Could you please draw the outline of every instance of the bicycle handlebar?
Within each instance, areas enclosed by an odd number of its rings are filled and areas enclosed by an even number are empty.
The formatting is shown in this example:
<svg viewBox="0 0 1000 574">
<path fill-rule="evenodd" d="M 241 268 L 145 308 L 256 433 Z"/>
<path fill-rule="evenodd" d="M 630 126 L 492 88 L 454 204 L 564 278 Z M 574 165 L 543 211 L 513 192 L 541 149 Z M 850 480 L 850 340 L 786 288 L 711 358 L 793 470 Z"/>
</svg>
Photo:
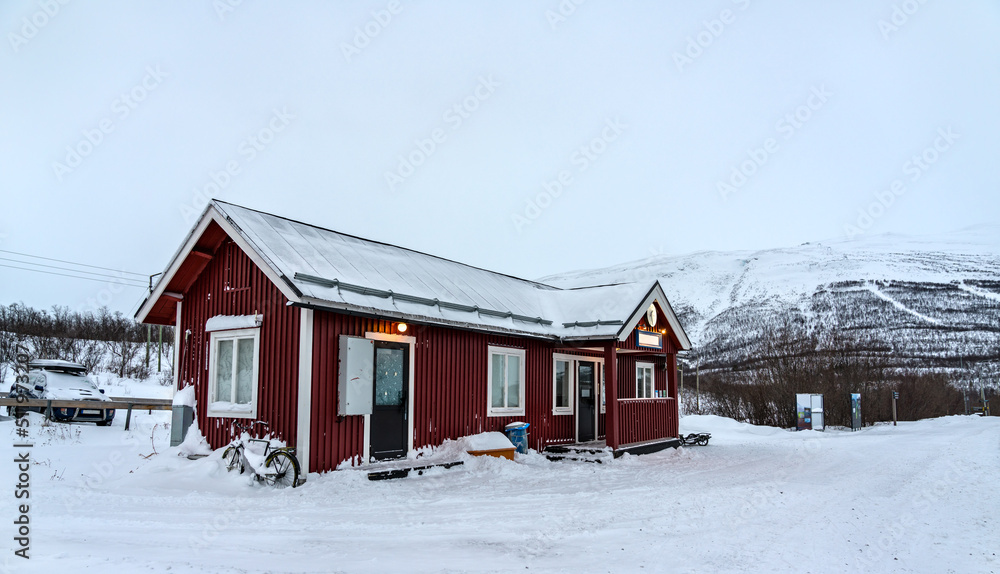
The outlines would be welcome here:
<svg viewBox="0 0 1000 574">
<path fill-rule="evenodd" d="M 232 424 L 232 427 L 239 431 L 244 432 L 250 433 L 254 426 L 259 425 L 263 425 L 264 429 L 269 428 L 269 426 L 266 422 L 257 420 L 246 423 L 241 423 L 235 420 Z"/>
</svg>

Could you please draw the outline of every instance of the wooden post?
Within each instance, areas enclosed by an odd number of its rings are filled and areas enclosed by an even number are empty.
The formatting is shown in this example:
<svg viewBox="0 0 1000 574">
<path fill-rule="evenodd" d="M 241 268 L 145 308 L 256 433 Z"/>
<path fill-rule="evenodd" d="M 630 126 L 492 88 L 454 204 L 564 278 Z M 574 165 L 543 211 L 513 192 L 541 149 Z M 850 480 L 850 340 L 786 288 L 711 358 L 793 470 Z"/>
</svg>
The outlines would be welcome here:
<svg viewBox="0 0 1000 574">
<path fill-rule="evenodd" d="M 619 445 L 619 424 L 617 370 L 617 362 L 616 341 L 611 341 L 604 346 L 605 366 L 606 430 L 606 445 L 613 449 L 617 449 Z"/>
<path fill-rule="evenodd" d="M 161 372 L 162 353 L 163 341 L 163 327 L 161 324 L 159 327 L 158 353 L 157 366 L 157 373 Z"/>
<path fill-rule="evenodd" d="M 680 396 L 678 390 L 678 382 L 676 354 L 669 354 L 667 357 L 667 370 L 670 375 L 668 378 L 668 389 L 667 396 L 675 399 L 674 405 L 675 411 L 669 415 L 668 421 L 676 420 L 678 424 L 678 428 L 676 431 L 672 428 L 665 428 L 665 436 L 676 438 L 679 433 L 680 405 Z"/>
<path fill-rule="evenodd" d="M 147 325 L 147 339 L 145 347 L 145 367 L 148 371 L 149 368 L 150 350 L 149 348 L 151 341 L 151 325 Z"/>
<path fill-rule="evenodd" d="M 678 401 L 679 407 L 682 403 L 683 391 L 683 381 L 684 373 L 682 367 L 678 367 L 679 375 L 679 384 Z"/>
<path fill-rule="evenodd" d="M 696 363 L 696 413 L 701 415 L 700 398 L 700 356 Z"/>
<path fill-rule="evenodd" d="M 666 367 L 668 372 L 667 383 L 667 396 L 675 399 L 679 398 L 677 384 L 677 374 L 676 355 L 670 354 L 666 356 Z"/>
</svg>

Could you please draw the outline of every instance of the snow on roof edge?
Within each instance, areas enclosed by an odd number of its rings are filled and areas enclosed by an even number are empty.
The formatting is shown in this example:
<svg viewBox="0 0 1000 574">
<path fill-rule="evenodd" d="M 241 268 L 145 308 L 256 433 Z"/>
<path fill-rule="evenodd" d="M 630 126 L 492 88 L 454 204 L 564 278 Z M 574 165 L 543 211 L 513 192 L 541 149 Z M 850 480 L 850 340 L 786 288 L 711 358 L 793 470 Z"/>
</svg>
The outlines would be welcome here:
<svg viewBox="0 0 1000 574">
<path fill-rule="evenodd" d="M 187 235 L 147 299 L 135 315 L 145 318 L 171 278 L 173 269 L 198 230 L 208 219 L 223 220 L 255 252 L 247 254 L 266 264 L 277 278 L 298 296 L 289 299 L 291 304 L 335 310 L 400 317 L 410 321 L 451 326 L 464 329 L 557 340 L 619 339 L 619 328 L 628 325 L 638 311 L 633 311 L 635 284 L 623 283 L 563 288 L 502 273 L 387 243 L 366 239 L 212 198 Z M 517 285 L 530 291 L 505 295 L 523 303 L 533 311 L 530 315 L 476 305 L 454 304 L 459 307 L 473 307 L 471 321 L 463 321 L 414 312 L 403 312 L 390 294 L 388 305 L 371 305 L 334 299 L 303 289 L 287 262 L 273 260 L 270 248 L 264 249 L 261 242 L 266 240 L 253 230 L 251 221 L 246 221 L 238 214 L 239 210 L 301 226 L 360 242 L 364 245 L 376 245 L 394 251 L 409 253 L 444 264 L 475 271 L 480 280 L 491 277 L 502 279 L 498 287 Z M 663 296 L 663 305 L 673 311 L 658 280 L 654 281 L 644 296 L 658 289 Z M 685 341 L 686 335 L 674 315 L 671 327 L 678 331 L 678 340 Z M 500 325 L 500 321 L 513 322 L 530 317 L 522 329 L 514 325 Z M 605 317 L 584 316 L 583 310 L 605 311 Z M 575 305 L 563 299 L 570 293 L 595 297 L 570 297 Z M 374 297 L 376 304 L 385 297 Z M 411 295 L 414 300 L 423 297 Z"/>
</svg>

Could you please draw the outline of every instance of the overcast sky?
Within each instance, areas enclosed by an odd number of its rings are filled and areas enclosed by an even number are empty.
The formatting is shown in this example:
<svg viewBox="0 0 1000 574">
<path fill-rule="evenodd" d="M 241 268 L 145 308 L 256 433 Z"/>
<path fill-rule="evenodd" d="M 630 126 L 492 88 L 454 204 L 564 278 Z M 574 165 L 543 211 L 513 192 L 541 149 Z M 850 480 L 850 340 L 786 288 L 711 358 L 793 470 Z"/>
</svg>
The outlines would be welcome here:
<svg viewBox="0 0 1000 574">
<path fill-rule="evenodd" d="M 524 277 L 606 265 L 662 253 L 778 247 L 857 233 L 939 233 L 996 221 L 1000 212 L 1000 4 L 994 1 L 933 2 L 870 0 L 813 2 L 756 0 L 588 2 L 266 2 L 262 0 L 74 2 L 0 2 L 0 177 L 0 249 L 144 274 L 162 271 L 210 197 Z M 0 267 L 0 302 L 80 307 L 102 302 L 125 313 L 134 310 L 143 290 Z M 0 257 L 66 267 L 3 252 Z"/>
</svg>

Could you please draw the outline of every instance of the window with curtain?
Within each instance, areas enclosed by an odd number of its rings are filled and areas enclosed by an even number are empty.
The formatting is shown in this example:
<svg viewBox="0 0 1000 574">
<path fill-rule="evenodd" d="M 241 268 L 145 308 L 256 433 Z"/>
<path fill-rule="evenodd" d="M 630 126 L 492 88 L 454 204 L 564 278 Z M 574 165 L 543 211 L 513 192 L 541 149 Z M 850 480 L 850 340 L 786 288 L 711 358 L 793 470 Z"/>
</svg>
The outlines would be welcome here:
<svg viewBox="0 0 1000 574">
<path fill-rule="evenodd" d="M 488 348 L 489 359 L 488 382 L 488 416 L 505 416 L 524 415 L 524 364 L 525 350 L 492 346 Z"/>
<path fill-rule="evenodd" d="M 209 395 L 211 399 L 208 410 L 208 416 L 256 418 L 257 377 L 259 358 L 259 329 L 243 329 L 230 331 L 211 332 L 210 351 Z"/>
</svg>

